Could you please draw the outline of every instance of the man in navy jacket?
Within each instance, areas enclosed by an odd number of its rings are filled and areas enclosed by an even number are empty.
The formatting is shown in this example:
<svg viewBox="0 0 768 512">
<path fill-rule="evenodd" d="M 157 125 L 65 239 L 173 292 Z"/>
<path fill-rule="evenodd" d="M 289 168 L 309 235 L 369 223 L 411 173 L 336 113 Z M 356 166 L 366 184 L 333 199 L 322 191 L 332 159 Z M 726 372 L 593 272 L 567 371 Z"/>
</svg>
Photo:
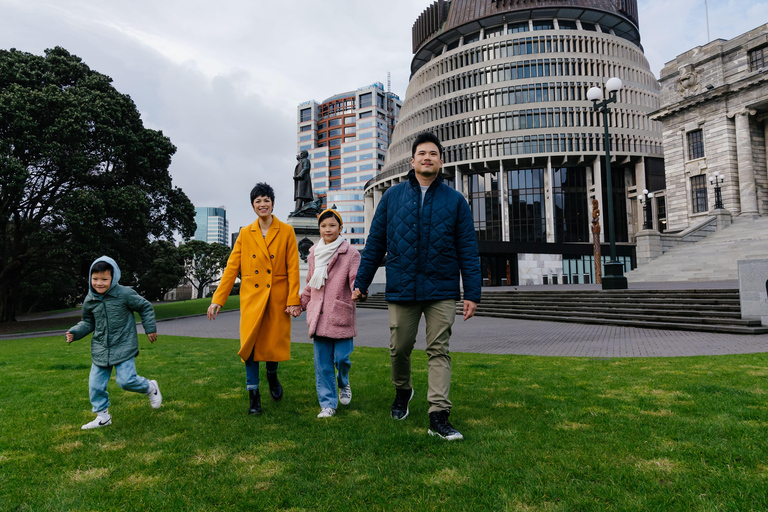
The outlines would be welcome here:
<svg viewBox="0 0 768 512">
<path fill-rule="evenodd" d="M 364 300 L 376 270 L 386 253 L 386 288 L 391 336 L 390 349 L 393 383 L 397 391 L 390 415 L 399 421 L 408 416 L 408 405 L 413 395 L 410 358 L 422 313 L 426 321 L 428 368 L 429 433 L 448 440 L 463 439 L 462 435 L 448 420 L 452 404 L 449 399 L 451 368 L 449 344 L 457 300 L 461 300 L 460 277 L 464 288 L 463 316 L 465 321 L 473 316 L 481 295 L 481 278 L 478 248 L 471 211 L 464 197 L 442 181 L 440 175 L 443 147 L 433 134 L 426 132 L 418 136 L 412 146 L 411 170 L 406 181 L 392 187 L 383 195 L 373 218 L 355 283 L 354 299 Z"/>
</svg>

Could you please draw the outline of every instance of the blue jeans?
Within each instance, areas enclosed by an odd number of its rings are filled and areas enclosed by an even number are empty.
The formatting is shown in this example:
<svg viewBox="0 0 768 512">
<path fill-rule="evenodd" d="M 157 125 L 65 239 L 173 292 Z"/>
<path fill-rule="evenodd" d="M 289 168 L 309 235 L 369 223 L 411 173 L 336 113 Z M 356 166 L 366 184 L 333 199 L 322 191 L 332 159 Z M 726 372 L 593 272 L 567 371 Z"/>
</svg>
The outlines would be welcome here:
<svg viewBox="0 0 768 512">
<path fill-rule="evenodd" d="M 337 381 L 340 388 L 349 385 L 349 371 L 351 366 L 350 355 L 353 350 L 353 339 L 335 339 L 318 336 L 314 336 L 314 354 L 317 392 L 320 408 L 327 408 L 336 409 L 338 405 Z M 336 375 L 336 369 L 338 369 L 338 375 Z"/>
<path fill-rule="evenodd" d="M 109 408 L 110 402 L 107 387 L 112 371 L 112 367 L 102 367 L 92 364 L 89 380 L 89 394 L 93 412 L 99 412 Z M 150 386 L 146 378 L 137 375 L 135 364 L 135 357 L 114 366 L 116 381 L 120 388 L 129 391 L 145 394 L 149 392 Z"/>
<path fill-rule="evenodd" d="M 253 360 L 253 352 L 245 362 L 246 372 L 246 386 L 247 390 L 257 390 L 259 387 L 259 362 Z M 278 362 L 266 362 L 266 368 L 268 373 L 275 373 L 278 369 Z"/>
</svg>

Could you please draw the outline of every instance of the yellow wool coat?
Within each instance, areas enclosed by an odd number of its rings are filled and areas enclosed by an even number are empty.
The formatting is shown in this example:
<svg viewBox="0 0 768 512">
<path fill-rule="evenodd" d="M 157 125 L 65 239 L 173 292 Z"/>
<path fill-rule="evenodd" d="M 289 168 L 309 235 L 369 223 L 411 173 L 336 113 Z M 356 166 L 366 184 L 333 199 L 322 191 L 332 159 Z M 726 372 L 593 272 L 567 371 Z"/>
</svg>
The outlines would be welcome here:
<svg viewBox="0 0 768 512">
<path fill-rule="evenodd" d="M 291 316 L 285 312 L 287 306 L 300 305 L 299 286 L 299 256 L 293 227 L 280 221 L 275 216 L 265 238 L 263 238 L 258 221 L 242 228 L 229 258 L 219 285 L 212 299 L 213 303 L 224 305 L 237 276 L 241 274 L 240 301 L 241 316 L 240 325 L 240 349 L 238 353 L 244 361 L 253 353 L 253 361 L 285 361 L 290 359 Z"/>
</svg>

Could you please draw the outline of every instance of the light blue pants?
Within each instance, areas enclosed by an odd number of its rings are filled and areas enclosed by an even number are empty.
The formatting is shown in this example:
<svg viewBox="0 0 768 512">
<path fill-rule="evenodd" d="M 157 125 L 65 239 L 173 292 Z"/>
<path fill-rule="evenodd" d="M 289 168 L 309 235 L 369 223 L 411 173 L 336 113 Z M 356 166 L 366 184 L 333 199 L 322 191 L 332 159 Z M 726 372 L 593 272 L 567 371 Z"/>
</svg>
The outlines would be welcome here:
<svg viewBox="0 0 768 512">
<path fill-rule="evenodd" d="M 112 371 L 112 367 L 102 367 L 92 364 L 89 380 L 89 394 L 93 412 L 99 412 L 109 408 L 110 402 L 107 387 Z M 149 392 L 150 386 L 146 378 L 137 375 L 135 364 L 135 357 L 114 366 L 116 382 L 121 389 L 128 391 L 145 394 Z"/>
<path fill-rule="evenodd" d="M 350 355 L 353 350 L 353 339 L 336 339 L 314 336 L 314 354 L 317 392 L 320 408 L 327 408 L 336 409 L 338 405 L 338 391 L 337 386 L 342 387 L 349 385 L 349 371 L 351 366 Z M 335 373 L 338 368 L 338 374 Z"/>
</svg>

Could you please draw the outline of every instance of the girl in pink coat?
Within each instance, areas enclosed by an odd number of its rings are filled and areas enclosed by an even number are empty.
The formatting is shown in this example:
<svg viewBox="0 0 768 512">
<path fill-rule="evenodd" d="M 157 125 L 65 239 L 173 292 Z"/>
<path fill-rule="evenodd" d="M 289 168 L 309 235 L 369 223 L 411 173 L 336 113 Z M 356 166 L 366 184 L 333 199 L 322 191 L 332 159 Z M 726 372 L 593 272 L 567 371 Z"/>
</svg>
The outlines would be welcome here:
<svg viewBox="0 0 768 512">
<path fill-rule="evenodd" d="M 349 383 L 350 355 L 353 350 L 353 337 L 357 334 L 355 304 L 352 299 L 355 278 L 360 261 L 360 253 L 341 237 L 342 218 L 335 210 L 327 209 L 318 217 L 321 240 L 310 249 L 308 261 L 307 285 L 301 295 L 301 307 L 306 310 L 310 336 L 314 341 L 314 354 L 317 392 L 321 409 L 318 418 L 334 416 L 339 400 L 344 406 L 351 402 L 351 388 Z"/>
</svg>

